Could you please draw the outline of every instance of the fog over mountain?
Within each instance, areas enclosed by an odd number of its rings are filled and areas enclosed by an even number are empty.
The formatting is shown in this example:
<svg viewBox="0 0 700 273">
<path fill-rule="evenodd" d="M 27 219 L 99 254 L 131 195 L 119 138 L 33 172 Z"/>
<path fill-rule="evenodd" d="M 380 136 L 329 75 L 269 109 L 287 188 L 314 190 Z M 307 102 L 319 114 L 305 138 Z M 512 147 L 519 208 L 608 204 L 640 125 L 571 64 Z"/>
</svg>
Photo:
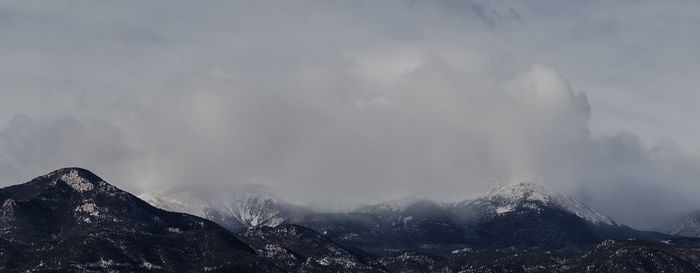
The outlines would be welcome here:
<svg viewBox="0 0 700 273">
<path fill-rule="evenodd" d="M 615 221 L 638 228 L 657 227 L 660 221 L 700 208 L 700 127 L 694 126 L 700 100 L 700 60 L 697 53 L 700 3 L 692 2 L 577 1 L 566 6 L 556 1 L 442 1 L 356 1 L 156 2 L 122 1 L 112 3 L 44 2 L 0 3 L 0 45 L 5 53 L 0 78 L 0 186 L 6 186 L 64 166 L 80 166 L 98 172 L 107 181 L 135 193 L 178 187 L 261 184 L 288 201 L 332 211 L 409 196 L 420 196 L 440 201 L 460 200 L 500 183 L 533 181 L 577 197 Z"/>
</svg>

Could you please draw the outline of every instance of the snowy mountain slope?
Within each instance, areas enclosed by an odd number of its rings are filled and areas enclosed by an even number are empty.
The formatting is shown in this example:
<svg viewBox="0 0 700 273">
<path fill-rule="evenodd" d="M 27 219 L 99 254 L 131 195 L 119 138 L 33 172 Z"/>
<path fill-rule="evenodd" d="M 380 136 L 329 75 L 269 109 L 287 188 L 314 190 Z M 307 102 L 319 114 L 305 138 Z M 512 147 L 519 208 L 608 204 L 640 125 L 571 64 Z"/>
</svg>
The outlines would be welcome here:
<svg viewBox="0 0 700 273">
<path fill-rule="evenodd" d="M 529 183 L 516 183 L 494 188 L 473 199 L 448 203 L 440 203 L 414 197 L 400 199 L 363 207 L 347 213 L 323 213 L 281 202 L 275 196 L 260 188 L 238 188 L 221 190 L 183 189 L 140 195 L 143 199 L 160 208 L 193 214 L 209 219 L 233 231 L 240 231 L 250 227 L 275 227 L 281 224 L 294 224 L 311 228 L 341 244 L 380 254 L 401 250 L 425 251 L 435 253 L 448 253 L 454 249 L 471 248 L 493 248 L 512 247 L 546 249 L 555 249 L 572 245 L 591 245 L 608 238 L 657 238 L 662 235 L 642 232 L 617 224 L 611 219 L 592 209 L 581 202 L 562 194 L 555 193 L 540 185 Z"/>
<path fill-rule="evenodd" d="M 613 220 L 592 209 L 581 202 L 562 194 L 555 193 L 540 185 L 529 183 L 518 183 L 496 187 L 473 199 L 450 203 L 438 203 L 423 199 L 413 198 L 401 199 L 361 208 L 353 212 L 341 214 L 321 214 L 309 215 L 294 223 L 310 227 L 332 238 L 338 242 L 372 252 L 383 254 L 402 249 L 434 253 L 449 252 L 458 248 L 505 248 L 509 247 L 543 249 L 558 249 L 563 247 L 591 245 L 608 238 L 661 238 L 662 234 L 637 231 L 628 227 L 616 224 Z"/>
<path fill-rule="evenodd" d="M 594 224 L 598 224 L 617 225 L 612 219 L 593 209 L 581 202 L 566 195 L 559 193 L 554 193 L 542 185 L 531 183 L 520 182 L 518 183 L 495 187 L 483 193 L 475 198 L 458 202 L 438 204 L 443 208 L 476 207 L 482 207 L 482 213 L 489 213 L 502 214 L 521 209 L 536 209 L 545 206 L 555 207 L 563 209 Z M 354 212 L 384 215 L 400 214 L 408 208 L 417 203 L 428 201 L 415 197 L 408 197 L 395 200 L 383 202 L 375 205 L 362 207 Z"/>
<path fill-rule="evenodd" d="M 404 198 L 380 203 L 375 205 L 363 207 L 353 212 L 372 214 L 385 219 L 396 218 L 401 221 L 410 220 L 411 215 L 407 215 L 407 210 L 418 203 L 433 203 L 437 210 L 450 210 L 458 218 L 481 218 L 491 215 L 499 215 L 526 209 L 533 210 L 540 210 L 545 207 L 558 208 L 573 214 L 593 224 L 617 225 L 612 219 L 593 209 L 581 202 L 563 194 L 553 192 L 539 184 L 521 182 L 513 184 L 495 187 L 485 192 L 473 199 L 449 203 L 435 203 L 428 200 L 415 197 Z"/>
<path fill-rule="evenodd" d="M 496 187 L 473 200 L 468 200 L 455 204 L 454 207 L 466 206 L 475 207 L 479 207 L 487 213 L 503 214 L 519 210 L 526 209 L 538 210 L 545 206 L 560 208 L 586 220 L 594 224 L 617 225 L 613 220 L 594 210 L 582 203 L 566 195 L 553 192 L 543 186 L 538 184 L 521 182 L 514 184 Z"/>
<path fill-rule="evenodd" d="M 700 211 L 695 211 L 677 218 L 673 221 L 665 226 L 659 229 L 660 231 L 668 233 L 674 235 L 692 237 L 696 237 L 700 238 Z"/>
<path fill-rule="evenodd" d="M 192 214 L 209 219 L 233 231 L 239 231 L 248 227 L 265 226 L 274 227 L 306 209 L 296 206 L 279 202 L 277 198 L 262 187 L 256 184 L 228 189 L 208 189 L 184 188 L 159 192 L 151 192 L 140 195 L 139 197 L 152 205 L 162 209 Z"/>
<path fill-rule="evenodd" d="M 477 244 L 523 247 L 549 248 L 553 249 L 570 245 L 587 245 L 611 238 L 617 239 L 638 238 L 657 240 L 669 238 L 669 235 L 656 232 L 641 231 L 619 224 L 581 202 L 563 194 L 553 192 L 541 185 L 530 183 L 517 183 L 508 185 L 497 187 L 472 200 L 468 200 L 451 205 L 455 221 L 467 229 L 477 234 Z"/>
</svg>

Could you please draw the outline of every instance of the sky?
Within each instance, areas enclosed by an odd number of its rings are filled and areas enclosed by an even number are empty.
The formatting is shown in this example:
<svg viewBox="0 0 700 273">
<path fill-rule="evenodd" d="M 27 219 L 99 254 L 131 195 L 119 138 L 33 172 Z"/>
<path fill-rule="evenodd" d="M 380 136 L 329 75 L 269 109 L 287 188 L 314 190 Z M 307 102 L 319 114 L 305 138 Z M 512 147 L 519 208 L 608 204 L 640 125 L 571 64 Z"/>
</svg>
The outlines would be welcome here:
<svg viewBox="0 0 700 273">
<path fill-rule="evenodd" d="M 344 208 L 413 195 L 440 200 L 459 200 L 504 182 L 532 181 L 575 196 L 619 222 L 641 228 L 654 228 L 668 218 L 700 207 L 700 128 L 695 121 L 700 115 L 700 1 L 483 1 L 479 0 L 403 1 L 38 1 L 0 2 L 0 167 L 0 187 L 20 183 L 62 167 L 77 166 L 90 169 L 109 182 L 135 194 L 178 186 L 263 185 L 292 202 L 325 208 Z"/>
</svg>

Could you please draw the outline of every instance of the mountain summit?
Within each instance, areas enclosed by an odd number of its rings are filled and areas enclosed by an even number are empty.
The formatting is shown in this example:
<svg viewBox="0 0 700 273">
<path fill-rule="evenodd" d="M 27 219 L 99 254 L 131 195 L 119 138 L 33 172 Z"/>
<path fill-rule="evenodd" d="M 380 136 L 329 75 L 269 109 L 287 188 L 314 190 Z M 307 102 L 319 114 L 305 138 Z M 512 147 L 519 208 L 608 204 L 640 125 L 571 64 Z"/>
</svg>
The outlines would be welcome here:
<svg viewBox="0 0 700 273">
<path fill-rule="evenodd" d="M 175 189 L 159 192 L 149 192 L 138 196 L 152 205 L 162 209 L 192 214 L 209 219 L 218 223 L 228 229 L 235 232 L 243 230 L 249 227 L 264 226 L 275 227 L 296 215 L 311 212 L 307 209 L 282 202 L 265 188 L 258 185 L 248 185 L 239 187 L 219 188 L 196 188 L 192 187 Z"/>
<path fill-rule="evenodd" d="M 218 225 L 208 220 L 185 214 L 165 211 L 151 206 L 138 198 L 111 185 L 89 171 L 78 168 L 64 168 L 36 178 L 26 183 L 0 189 L 0 247 L 0 271 L 123 272 L 157 271 L 168 272 L 198 272 L 216 269 L 235 269 L 246 271 L 275 270 L 261 265 L 252 248 Z"/>
<path fill-rule="evenodd" d="M 502 214 L 525 209 L 532 209 L 536 210 L 545 207 L 554 207 L 563 209 L 594 224 L 617 225 L 611 218 L 605 216 L 601 213 L 592 209 L 581 202 L 563 194 L 553 192 L 542 185 L 534 183 L 528 183 L 522 182 L 514 184 L 496 187 L 476 199 L 471 201 L 466 202 L 473 206 L 490 205 L 489 209 L 497 214 Z"/>
<path fill-rule="evenodd" d="M 579 201 L 565 195 L 553 192 L 542 185 L 530 183 L 517 183 L 493 188 L 473 199 L 450 203 L 440 203 L 414 198 L 382 203 L 345 214 L 326 214 L 310 215 L 296 223 L 311 227 L 343 244 L 354 246 L 367 251 L 383 254 L 398 249 L 404 249 L 434 253 L 444 253 L 464 248 L 471 249 L 515 248 L 553 250 L 569 247 L 593 245 L 607 238 L 660 238 L 662 234 L 637 231 L 617 223 Z"/>
</svg>

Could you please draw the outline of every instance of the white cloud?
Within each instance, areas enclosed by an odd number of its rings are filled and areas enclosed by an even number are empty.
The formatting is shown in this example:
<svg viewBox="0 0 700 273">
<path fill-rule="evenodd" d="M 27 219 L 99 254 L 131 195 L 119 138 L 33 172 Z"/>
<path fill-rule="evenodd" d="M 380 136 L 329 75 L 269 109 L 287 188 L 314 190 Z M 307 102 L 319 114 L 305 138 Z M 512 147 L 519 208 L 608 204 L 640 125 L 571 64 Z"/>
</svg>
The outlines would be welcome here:
<svg viewBox="0 0 700 273">
<path fill-rule="evenodd" d="M 0 5 L 0 44 L 8 60 L 0 70 L 4 84 L 0 89 L 0 167 L 3 184 L 13 184 L 64 165 L 79 165 L 93 169 L 109 181 L 136 192 L 160 186 L 187 183 L 246 183 L 253 180 L 270 185 L 297 200 L 320 204 L 370 202 L 414 193 L 448 199 L 486 188 L 490 177 L 505 175 L 538 177 L 555 187 L 579 193 L 597 207 L 626 223 L 645 226 L 668 214 L 700 206 L 693 196 L 697 193 L 698 159 L 693 156 L 700 133 L 686 124 L 696 114 L 698 58 L 694 58 L 699 7 L 693 2 L 666 3 L 521 1 L 457 1 L 417 2 L 403 1 L 324 3 L 303 2 L 149 2 L 121 2 L 117 3 Z M 675 145 L 647 146 L 662 138 L 678 140 Z M 653 194 L 665 206 L 644 203 Z M 630 214 L 630 209 L 645 208 L 649 215 Z"/>
</svg>

